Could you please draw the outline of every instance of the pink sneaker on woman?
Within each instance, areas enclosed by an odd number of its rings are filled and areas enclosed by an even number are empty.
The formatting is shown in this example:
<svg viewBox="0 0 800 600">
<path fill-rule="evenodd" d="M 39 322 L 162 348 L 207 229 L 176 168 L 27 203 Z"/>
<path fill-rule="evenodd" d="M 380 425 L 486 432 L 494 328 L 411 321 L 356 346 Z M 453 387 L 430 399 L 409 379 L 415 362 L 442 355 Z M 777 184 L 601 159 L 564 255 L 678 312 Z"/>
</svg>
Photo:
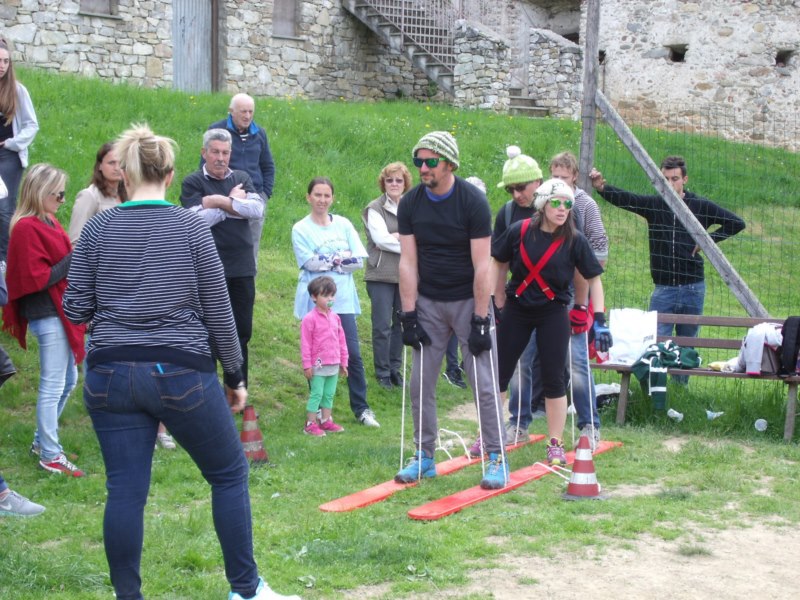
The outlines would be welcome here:
<svg viewBox="0 0 800 600">
<path fill-rule="evenodd" d="M 332 417 L 324 421 L 320 425 L 320 429 L 326 432 L 343 432 L 344 428 L 333 421 Z"/>
<path fill-rule="evenodd" d="M 316 422 L 308 422 L 304 429 L 304 433 L 310 435 L 317 437 L 322 437 L 326 435 L 326 434 Z"/>
</svg>

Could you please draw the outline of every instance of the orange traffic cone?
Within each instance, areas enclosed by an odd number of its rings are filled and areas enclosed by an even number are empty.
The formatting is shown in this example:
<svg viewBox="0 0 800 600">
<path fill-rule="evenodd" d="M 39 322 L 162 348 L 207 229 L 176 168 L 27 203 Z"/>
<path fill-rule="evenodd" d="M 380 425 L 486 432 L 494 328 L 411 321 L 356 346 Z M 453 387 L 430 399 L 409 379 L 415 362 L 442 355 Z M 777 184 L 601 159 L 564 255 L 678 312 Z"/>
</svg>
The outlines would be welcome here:
<svg viewBox="0 0 800 600">
<path fill-rule="evenodd" d="M 256 422 L 257 417 L 253 405 L 247 405 L 244 410 L 241 435 L 240 438 L 245 454 L 249 461 L 256 463 L 264 463 L 269 462 L 268 456 L 263 444 L 263 438 Z"/>
<path fill-rule="evenodd" d="M 582 434 L 575 452 L 575 457 L 572 472 L 568 486 L 567 491 L 563 496 L 564 499 L 571 500 L 596 499 L 604 499 L 600 493 L 600 486 L 597 481 L 593 462 L 591 449 L 588 436 Z"/>
</svg>

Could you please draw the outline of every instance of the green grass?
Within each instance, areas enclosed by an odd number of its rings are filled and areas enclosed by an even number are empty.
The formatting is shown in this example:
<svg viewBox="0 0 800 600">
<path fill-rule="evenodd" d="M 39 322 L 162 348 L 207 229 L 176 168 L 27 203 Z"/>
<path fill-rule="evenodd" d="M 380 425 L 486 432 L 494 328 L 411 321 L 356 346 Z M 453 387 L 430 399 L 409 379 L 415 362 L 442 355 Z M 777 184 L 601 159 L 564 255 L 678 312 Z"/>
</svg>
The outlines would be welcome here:
<svg viewBox="0 0 800 600">
<path fill-rule="evenodd" d="M 694 378 L 687 390 L 670 390 L 670 404 L 687 415 L 680 425 L 656 415 L 635 384 L 626 428 L 615 427 L 611 410 L 603 416 L 604 438 L 621 440 L 625 446 L 595 459 L 599 479 L 610 501 L 593 503 L 562 502 L 563 481 L 551 476 L 439 521 L 426 523 L 410 520 L 405 513 L 414 506 L 476 484 L 481 474 L 477 466 L 405 491 L 380 504 L 348 514 L 321 513 L 318 504 L 389 479 L 399 466 L 400 395 L 369 385 L 370 402 L 384 427 L 365 430 L 350 417 L 342 384 L 336 411 L 347 432 L 320 440 L 301 435 L 306 386 L 299 364 L 298 327 L 291 314 L 297 272 L 290 246 L 290 225 L 306 214 L 305 187 L 313 175 L 330 175 L 336 185 L 336 210 L 358 224 L 361 209 L 377 194 L 375 178 L 385 162 L 410 158 L 409 150 L 426 129 L 453 130 L 461 146 L 463 175 L 478 174 L 487 181 L 495 210 L 506 200 L 494 186 L 503 167 L 505 145 L 516 143 L 533 156 L 547 157 L 565 148 L 578 150 L 579 124 L 570 121 L 531 120 L 408 102 L 330 103 L 266 99 L 257 102 L 257 120 L 267 128 L 277 163 L 277 185 L 270 206 L 260 259 L 254 334 L 251 346 L 251 392 L 272 464 L 250 472 L 256 556 L 263 574 L 277 590 L 313 598 L 354 598 L 361 586 L 383 585 L 386 598 L 419 597 L 465 585 L 481 568 L 503 564 L 503 554 L 547 554 L 554 545 L 576 552 L 589 545 L 602 549 L 623 545 L 646 533 L 679 543 L 685 556 L 705 553 L 690 534 L 695 528 L 723 528 L 751 520 L 796 524 L 800 515 L 799 446 L 781 444 L 785 391 L 780 383 L 734 382 L 723 386 Z M 47 506 L 44 516 L 27 520 L 2 519 L 4 543 L 0 549 L 0 597 L 12 600 L 110 598 L 111 593 L 103 549 L 102 517 L 105 494 L 103 464 L 88 417 L 76 391 L 60 421 L 61 442 L 89 475 L 81 481 L 49 476 L 36 469 L 27 451 L 34 427 L 38 363 L 34 342 L 26 353 L 4 334 L 0 338 L 20 370 L 0 391 L 0 468 L 12 487 Z M 20 77 L 32 93 L 42 127 L 32 151 L 32 162 L 52 162 L 69 172 L 68 203 L 60 217 L 66 225 L 72 198 L 86 184 L 97 147 L 133 122 L 146 121 L 159 133 L 176 138 L 180 147 L 177 181 L 197 167 L 201 137 L 208 124 L 224 115 L 229 97 L 125 87 L 25 70 Z M 191 461 L 182 451 L 155 453 L 142 571 L 147 598 L 184 599 L 224 598 L 227 591 L 219 549 L 211 525 L 208 489 Z M 446 416 L 469 399 L 469 393 L 441 384 L 438 391 L 441 424 L 471 437 L 473 423 Z M 610 271 L 607 286 L 619 289 L 626 306 L 642 306 L 648 295 L 633 288 L 634 281 L 647 278 L 646 266 L 629 272 Z M 748 177 L 766 180 L 778 161 L 796 164 L 795 155 L 770 153 L 768 162 L 749 165 Z M 364 314 L 359 321 L 368 380 L 372 379 L 367 296 L 360 287 Z M 614 262 L 643 265 L 642 255 L 623 241 L 611 241 Z M 512 469 L 543 459 L 543 448 L 539 444 L 511 454 Z M 654 142 L 653 154 L 680 149 L 680 140 L 661 133 Z M 622 160 L 625 150 L 604 151 L 603 161 Z M 761 435 L 751 424 L 761 416 L 771 423 Z M 708 422 L 704 409 L 725 410 L 724 416 Z M 797 208 L 785 205 L 783 218 L 797 221 Z M 630 234 L 643 235 L 644 224 L 633 222 Z M 676 450 L 664 444 L 670 437 L 683 442 Z M 756 207 L 756 194 L 743 199 Z M 177 200 L 177 184 L 169 196 Z"/>
</svg>

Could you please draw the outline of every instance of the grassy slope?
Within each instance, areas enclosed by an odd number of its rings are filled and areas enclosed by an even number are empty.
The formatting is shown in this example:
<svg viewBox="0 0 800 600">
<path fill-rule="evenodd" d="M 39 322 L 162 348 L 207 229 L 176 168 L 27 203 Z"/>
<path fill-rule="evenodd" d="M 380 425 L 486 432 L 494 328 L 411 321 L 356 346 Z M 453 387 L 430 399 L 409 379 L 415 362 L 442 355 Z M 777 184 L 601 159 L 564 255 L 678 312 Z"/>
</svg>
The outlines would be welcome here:
<svg viewBox="0 0 800 600">
<path fill-rule="evenodd" d="M 251 347 L 252 397 L 274 466 L 253 470 L 251 477 L 256 553 L 262 570 L 276 588 L 314 598 L 347 597 L 360 585 L 387 583 L 387 596 L 421 595 L 463 583 L 478 566 L 500 563 L 502 552 L 546 553 L 555 544 L 568 549 L 614 544 L 647 530 L 666 539 L 685 539 L 689 525 L 726 526 L 752 516 L 798 520 L 797 446 L 780 445 L 775 426 L 757 438 L 750 425 L 756 416 L 766 416 L 772 425 L 782 420 L 783 389 L 744 383 L 729 390 L 672 395 L 672 402 L 688 416 L 680 426 L 653 418 L 645 402 L 634 403 L 629 412 L 632 425 L 621 429 L 605 423 L 605 437 L 625 441 L 625 447 L 596 460 L 600 481 L 613 494 L 614 486 L 657 484 L 660 494 L 619 498 L 607 503 L 573 504 L 560 501 L 561 482 L 547 479 L 433 524 L 410 521 L 404 512 L 428 500 L 478 483 L 477 468 L 408 490 L 385 503 L 349 514 L 322 514 L 316 507 L 322 502 L 390 478 L 399 462 L 400 395 L 370 387 L 370 399 L 384 428 L 369 431 L 352 422 L 340 391 L 338 413 L 348 432 L 320 441 L 300 434 L 306 386 L 298 367 L 297 326 L 290 313 L 297 274 L 289 242 L 291 224 L 306 213 L 305 185 L 313 175 L 331 175 L 336 185 L 338 211 L 357 223 L 361 207 L 376 195 L 375 177 L 382 164 L 407 157 L 412 144 L 428 129 L 449 129 L 457 135 L 463 156 L 461 174 L 478 174 L 488 181 L 493 208 L 506 200 L 493 186 L 502 168 L 505 145 L 519 143 L 531 155 L 545 157 L 565 148 L 578 149 L 579 124 L 566 121 L 528 120 L 407 103 L 361 104 L 299 102 L 290 99 L 258 101 L 257 118 L 268 129 L 279 173 L 261 251 L 255 334 Z M 12 486 L 49 507 L 44 516 L 26 521 L 5 519 L 2 524 L 7 542 L 0 550 L 0 594 L 4 598 L 110 598 L 102 544 L 103 466 L 90 424 L 76 392 L 62 419 L 61 441 L 90 475 L 81 481 L 47 476 L 36 470 L 27 452 L 35 420 L 37 365 L 35 351 L 21 352 L 6 335 L 0 336 L 21 371 L 2 390 L 0 405 L 0 467 Z M 143 121 L 180 142 L 178 180 L 196 167 L 202 130 L 226 112 L 227 96 L 191 96 L 166 90 L 142 90 L 27 71 L 21 74 L 36 103 L 42 126 L 31 159 L 52 162 L 70 172 L 69 199 L 86 183 L 96 148 L 132 122 Z M 208 493 L 192 463 L 180 452 L 156 452 L 143 563 L 146 596 L 154 598 L 223 598 L 227 590 L 210 519 Z M 468 393 L 440 386 L 440 416 L 468 400 Z M 663 436 L 680 432 L 698 434 L 677 454 L 662 447 Z M 512 457 L 512 468 L 542 459 L 542 447 L 521 450 Z M 368 317 L 360 318 L 365 363 L 371 380 Z M 475 426 L 463 420 L 443 418 L 444 424 L 469 436 Z M 727 410 L 726 416 L 710 423 L 704 417 L 704 406 Z M 755 463 L 737 441 L 745 440 L 757 451 Z M 502 548 L 486 540 L 492 535 L 505 539 Z"/>
</svg>

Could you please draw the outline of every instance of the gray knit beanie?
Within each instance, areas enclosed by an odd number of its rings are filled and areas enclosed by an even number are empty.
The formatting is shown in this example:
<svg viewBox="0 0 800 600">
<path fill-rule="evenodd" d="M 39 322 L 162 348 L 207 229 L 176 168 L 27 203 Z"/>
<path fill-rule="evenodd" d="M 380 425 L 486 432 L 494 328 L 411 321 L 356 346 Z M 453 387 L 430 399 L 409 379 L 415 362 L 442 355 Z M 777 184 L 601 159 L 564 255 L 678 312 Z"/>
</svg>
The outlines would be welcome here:
<svg viewBox="0 0 800 600">
<path fill-rule="evenodd" d="M 414 147 L 412 151 L 412 158 L 415 158 L 418 150 L 425 149 L 435 152 L 454 166 L 454 170 L 459 167 L 459 152 L 457 143 L 453 136 L 448 132 L 444 131 L 434 131 L 423 136 Z"/>
</svg>

